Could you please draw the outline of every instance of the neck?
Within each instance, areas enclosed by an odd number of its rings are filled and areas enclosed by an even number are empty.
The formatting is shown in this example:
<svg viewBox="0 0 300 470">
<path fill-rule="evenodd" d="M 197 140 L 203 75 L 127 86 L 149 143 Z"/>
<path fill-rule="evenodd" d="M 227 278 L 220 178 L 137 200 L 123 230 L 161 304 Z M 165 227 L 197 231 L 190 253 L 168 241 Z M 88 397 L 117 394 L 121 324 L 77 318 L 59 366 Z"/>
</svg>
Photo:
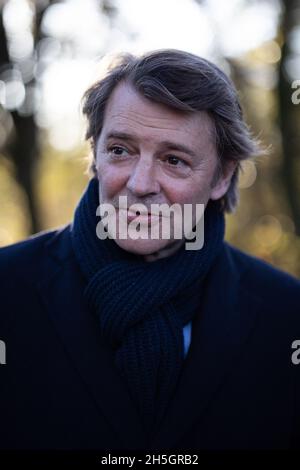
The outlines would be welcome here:
<svg viewBox="0 0 300 470">
<path fill-rule="evenodd" d="M 177 240 L 162 249 L 157 251 L 150 254 L 144 255 L 143 258 L 145 262 L 152 262 L 163 258 L 168 257 L 175 253 L 181 247 L 185 240 Z"/>
</svg>

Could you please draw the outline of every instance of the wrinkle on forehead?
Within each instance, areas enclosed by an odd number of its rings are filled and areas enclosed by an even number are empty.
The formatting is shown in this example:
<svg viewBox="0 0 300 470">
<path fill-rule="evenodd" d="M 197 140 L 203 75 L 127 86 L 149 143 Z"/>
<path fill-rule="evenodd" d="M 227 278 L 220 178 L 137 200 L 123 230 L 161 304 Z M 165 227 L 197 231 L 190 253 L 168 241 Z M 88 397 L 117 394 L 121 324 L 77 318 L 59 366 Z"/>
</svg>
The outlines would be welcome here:
<svg viewBox="0 0 300 470">
<path fill-rule="evenodd" d="M 151 131 L 157 131 L 159 138 L 159 132 L 162 131 L 174 132 L 174 139 L 188 138 L 196 146 L 208 145 L 211 150 L 214 146 L 214 126 L 212 119 L 206 111 L 201 111 L 193 113 L 185 113 L 169 107 L 163 104 L 152 101 L 141 94 L 130 85 L 123 82 L 116 87 L 108 101 L 104 116 L 104 123 L 101 134 L 109 129 L 127 132 L 131 129 L 135 130 L 134 134 L 143 133 L 140 138 L 148 140 L 154 137 Z M 150 131 L 148 135 L 146 130 Z"/>
<path fill-rule="evenodd" d="M 119 131 L 125 131 L 129 129 L 134 129 L 144 131 L 148 130 L 147 129 L 155 131 L 168 131 L 173 132 L 177 134 L 193 134 L 192 130 L 189 127 L 186 123 L 174 123 L 174 121 L 167 118 L 165 119 L 156 118 L 152 119 L 147 118 L 143 115 L 137 113 L 133 115 L 129 114 L 125 115 L 120 114 L 115 116 L 111 118 L 109 127 L 117 127 Z M 197 130 L 197 134 L 202 132 L 202 129 Z"/>
<path fill-rule="evenodd" d="M 174 126 L 174 122 L 170 122 L 170 117 L 159 116 L 147 116 L 143 113 L 139 113 L 135 111 L 124 111 L 120 110 L 120 112 L 111 115 L 111 119 L 116 121 L 121 120 L 132 121 L 135 123 L 144 125 L 146 127 L 161 129 L 174 129 L 174 130 L 178 129 L 178 126 Z"/>
</svg>

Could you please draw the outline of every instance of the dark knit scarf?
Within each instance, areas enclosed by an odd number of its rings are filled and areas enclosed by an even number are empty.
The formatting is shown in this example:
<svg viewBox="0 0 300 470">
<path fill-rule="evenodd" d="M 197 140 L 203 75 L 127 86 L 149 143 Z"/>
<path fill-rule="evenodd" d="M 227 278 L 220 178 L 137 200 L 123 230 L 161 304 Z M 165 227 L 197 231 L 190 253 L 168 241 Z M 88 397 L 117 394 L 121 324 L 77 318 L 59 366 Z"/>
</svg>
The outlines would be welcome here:
<svg viewBox="0 0 300 470">
<path fill-rule="evenodd" d="M 154 430 L 153 426 L 159 424 L 176 386 L 184 358 L 183 341 L 183 326 L 191 320 L 199 308 L 202 281 L 222 246 L 224 234 L 224 217 L 217 202 L 210 201 L 205 210 L 205 243 L 201 250 L 185 250 L 184 243 L 180 249 L 171 256 L 146 263 L 142 257 L 128 252 L 120 248 L 113 239 L 100 240 L 96 234 L 96 226 L 100 219 L 96 214 L 96 209 L 99 204 L 98 180 L 94 177 L 89 183 L 76 209 L 71 233 L 73 246 L 76 257 L 87 282 L 84 294 L 92 311 L 97 315 L 101 332 L 114 350 L 116 366 L 128 386 L 130 394 L 135 402 L 147 431 Z"/>
</svg>

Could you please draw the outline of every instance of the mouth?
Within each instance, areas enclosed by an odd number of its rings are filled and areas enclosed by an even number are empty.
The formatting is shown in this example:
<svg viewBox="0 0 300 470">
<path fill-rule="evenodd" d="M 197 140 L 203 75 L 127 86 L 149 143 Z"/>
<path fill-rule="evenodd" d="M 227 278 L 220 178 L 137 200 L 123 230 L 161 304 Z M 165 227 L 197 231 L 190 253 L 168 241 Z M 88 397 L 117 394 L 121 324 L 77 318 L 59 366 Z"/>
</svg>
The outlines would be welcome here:
<svg viewBox="0 0 300 470">
<path fill-rule="evenodd" d="M 119 214 L 122 218 L 126 218 L 128 222 L 130 222 L 138 218 L 139 222 L 144 223 L 154 222 L 159 220 L 163 217 L 162 216 L 161 214 L 156 214 L 152 212 L 140 211 L 133 211 L 127 208 L 123 208 L 119 207 L 117 210 Z"/>
<path fill-rule="evenodd" d="M 156 214 L 149 212 L 142 212 L 138 211 L 134 212 L 129 210 L 127 210 L 127 220 L 130 221 L 135 220 L 137 217 L 141 222 L 145 221 L 149 222 L 158 220 L 161 216 L 160 214 Z"/>
</svg>

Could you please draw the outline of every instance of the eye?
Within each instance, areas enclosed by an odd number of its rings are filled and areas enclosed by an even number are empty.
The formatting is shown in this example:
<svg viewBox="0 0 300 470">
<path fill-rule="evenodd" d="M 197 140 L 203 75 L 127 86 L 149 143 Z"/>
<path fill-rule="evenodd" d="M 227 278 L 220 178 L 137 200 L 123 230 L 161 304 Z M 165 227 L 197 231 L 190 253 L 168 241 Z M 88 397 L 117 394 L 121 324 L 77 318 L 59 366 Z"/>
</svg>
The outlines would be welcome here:
<svg viewBox="0 0 300 470">
<path fill-rule="evenodd" d="M 168 163 L 172 166 L 179 166 L 179 164 L 187 165 L 187 163 L 185 161 L 178 157 L 174 155 L 168 155 L 167 158 Z"/>
<path fill-rule="evenodd" d="M 114 156 L 124 156 L 124 154 L 128 154 L 128 150 L 123 147 L 118 145 L 115 145 L 108 148 L 109 153 L 110 153 Z"/>
</svg>

